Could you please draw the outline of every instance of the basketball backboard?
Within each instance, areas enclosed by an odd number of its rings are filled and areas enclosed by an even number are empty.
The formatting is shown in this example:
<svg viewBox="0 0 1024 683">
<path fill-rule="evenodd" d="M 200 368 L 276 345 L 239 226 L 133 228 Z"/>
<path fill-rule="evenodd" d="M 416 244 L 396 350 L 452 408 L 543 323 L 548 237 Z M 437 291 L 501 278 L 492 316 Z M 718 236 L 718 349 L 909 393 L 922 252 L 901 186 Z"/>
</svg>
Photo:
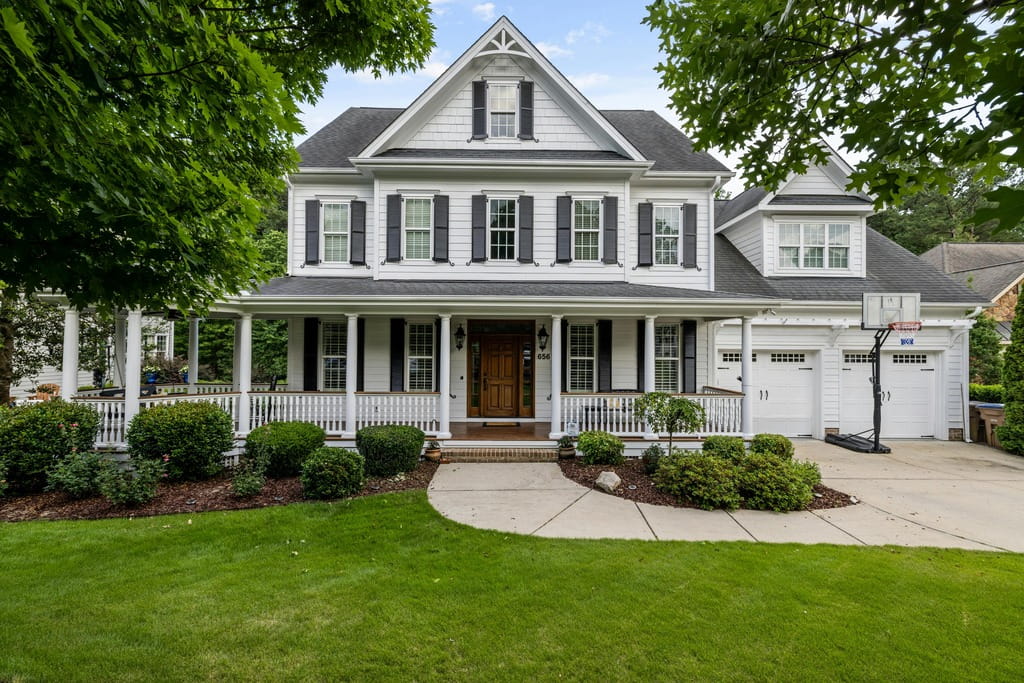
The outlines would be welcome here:
<svg viewBox="0 0 1024 683">
<path fill-rule="evenodd" d="M 888 329 L 890 323 L 897 322 L 920 321 L 920 293 L 865 293 L 863 296 L 861 329 L 870 330 Z"/>
</svg>

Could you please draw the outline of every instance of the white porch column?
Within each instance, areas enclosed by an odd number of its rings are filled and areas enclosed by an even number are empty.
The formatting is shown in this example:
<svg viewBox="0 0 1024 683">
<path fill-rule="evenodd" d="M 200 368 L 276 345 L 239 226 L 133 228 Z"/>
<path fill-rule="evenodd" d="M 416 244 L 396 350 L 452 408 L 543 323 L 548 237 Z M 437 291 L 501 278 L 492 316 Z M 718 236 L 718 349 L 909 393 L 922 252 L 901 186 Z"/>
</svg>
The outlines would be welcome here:
<svg viewBox="0 0 1024 683">
<path fill-rule="evenodd" d="M 741 402 L 741 431 L 744 439 L 749 439 L 753 437 L 752 417 L 752 390 L 753 386 L 752 377 L 752 319 L 745 316 L 742 320 L 741 333 L 741 388 L 743 395 Z"/>
<path fill-rule="evenodd" d="M 190 317 L 188 321 L 188 346 L 187 365 L 189 369 L 188 374 L 188 394 L 195 394 L 197 390 L 197 385 L 199 361 L 199 319 L 196 317 Z"/>
<path fill-rule="evenodd" d="M 346 358 L 346 391 L 344 436 L 348 438 L 354 438 L 356 433 L 357 407 L 357 398 L 356 393 L 358 381 L 358 365 L 360 361 L 358 357 L 358 315 L 350 314 L 347 317 Z"/>
<path fill-rule="evenodd" d="M 69 400 L 77 394 L 77 387 L 79 356 L 79 330 L 80 326 L 79 311 L 70 307 L 65 310 L 63 345 L 62 376 L 60 395 L 64 400 Z"/>
<path fill-rule="evenodd" d="M 548 438 L 557 439 L 563 435 L 560 399 L 561 395 L 562 331 L 562 315 L 552 315 L 552 329 L 550 338 L 551 352 L 551 428 Z"/>
<path fill-rule="evenodd" d="M 142 358 L 142 309 L 133 309 L 128 312 L 126 328 L 126 350 L 124 396 L 125 425 L 126 429 L 134 416 L 139 414 Z"/>
<path fill-rule="evenodd" d="M 246 434 L 250 431 L 249 419 L 250 415 L 250 405 L 249 398 L 251 390 L 252 346 L 252 313 L 243 313 L 237 323 L 237 330 L 240 343 L 237 356 L 238 362 L 236 381 L 239 387 L 238 406 L 238 425 L 237 429 L 239 433 Z"/>
<path fill-rule="evenodd" d="M 450 423 L 451 351 L 451 331 L 450 326 L 451 316 L 443 313 L 440 317 L 439 382 L 439 432 L 436 438 L 443 439 L 451 438 Z"/>
<path fill-rule="evenodd" d="M 241 346 L 241 332 L 240 321 L 236 318 L 234 326 L 233 361 L 232 372 L 232 391 L 241 391 L 240 376 L 241 360 L 240 356 Z"/>
<path fill-rule="evenodd" d="M 113 365 L 112 372 L 114 385 L 122 388 L 126 387 L 126 373 L 125 369 L 127 340 L 126 317 L 122 312 L 116 312 L 114 320 L 113 351 L 113 356 L 112 361 Z"/>
<path fill-rule="evenodd" d="M 655 356 L 656 352 L 655 335 L 655 326 L 656 316 L 652 315 L 645 315 L 644 382 L 644 388 L 645 392 L 652 392 L 656 390 Z M 657 440 L 657 434 L 650 430 L 650 426 L 645 424 L 645 430 L 644 439 Z"/>
</svg>

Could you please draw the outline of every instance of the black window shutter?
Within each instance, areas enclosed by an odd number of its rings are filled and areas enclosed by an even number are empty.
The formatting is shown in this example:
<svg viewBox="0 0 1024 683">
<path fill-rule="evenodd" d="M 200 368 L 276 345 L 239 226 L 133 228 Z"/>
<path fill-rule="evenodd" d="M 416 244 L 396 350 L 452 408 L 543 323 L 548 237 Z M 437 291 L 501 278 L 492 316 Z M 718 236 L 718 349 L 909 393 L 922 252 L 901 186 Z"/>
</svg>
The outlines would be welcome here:
<svg viewBox="0 0 1024 683">
<path fill-rule="evenodd" d="M 561 372 L 561 387 L 563 392 L 568 391 L 568 382 L 569 370 L 568 366 L 569 360 L 569 323 L 564 318 L 561 322 L 562 355 Z"/>
<path fill-rule="evenodd" d="M 315 317 L 308 317 L 304 319 L 303 354 L 303 391 L 318 391 L 319 335 L 319 319 Z"/>
<path fill-rule="evenodd" d="M 365 358 L 366 322 L 365 318 L 361 317 L 357 319 L 357 391 L 364 391 L 365 381 Z"/>
<path fill-rule="evenodd" d="M 434 339 L 434 361 L 433 384 L 433 391 L 438 392 L 440 387 L 440 335 L 441 333 L 440 320 L 438 319 L 434 321 L 435 332 Z"/>
<path fill-rule="evenodd" d="M 401 195 L 394 194 L 387 196 L 386 203 L 386 240 L 387 244 L 386 255 L 387 262 L 401 262 L 401 216 L 402 212 Z"/>
<path fill-rule="evenodd" d="M 697 343 L 697 328 L 696 321 L 686 320 L 681 323 L 683 342 L 683 365 L 682 372 L 684 393 L 696 393 L 696 365 Z"/>
<path fill-rule="evenodd" d="M 486 205 L 487 199 L 485 195 L 473 195 L 471 201 L 471 212 L 472 246 L 471 260 L 474 262 L 483 262 L 487 260 L 487 252 Z"/>
<path fill-rule="evenodd" d="M 366 217 L 366 201 L 352 201 L 350 205 L 351 215 L 351 246 L 350 263 L 354 265 L 366 265 L 366 231 L 365 227 Z"/>
<path fill-rule="evenodd" d="M 651 266 L 653 263 L 653 204 L 649 203 L 639 203 L 638 208 L 638 266 Z"/>
<path fill-rule="evenodd" d="M 533 232 L 534 202 L 532 196 L 520 196 L 518 201 L 519 215 L 519 222 L 518 237 L 519 241 L 518 250 L 518 261 L 522 263 L 531 263 L 534 261 L 533 250 Z"/>
<path fill-rule="evenodd" d="M 556 261 L 560 263 L 567 263 L 572 261 L 572 199 L 568 196 L 558 196 L 556 200 Z"/>
<path fill-rule="evenodd" d="M 682 267 L 693 268 L 697 267 L 697 208 L 696 204 L 687 204 L 683 206 L 682 217 L 683 248 Z"/>
<path fill-rule="evenodd" d="M 597 327 L 598 382 L 598 391 L 604 393 L 612 391 L 612 320 L 597 320 Z"/>
<path fill-rule="evenodd" d="M 487 137 L 486 132 L 486 81 L 474 81 L 472 85 L 472 139 L 483 139 Z"/>
<path fill-rule="evenodd" d="M 405 320 L 401 318 L 391 318 L 390 323 L 390 391 L 395 392 L 401 392 L 405 390 L 404 384 L 405 374 Z"/>
<path fill-rule="evenodd" d="M 434 208 L 434 251 L 433 260 L 437 262 L 448 262 L 449 258 L 448 250 L 449 244 L 449 197 L 446 195 L 435 195 L 433 204 Z"/>
<path fill-rule="evenodd" d="M 519 96 L 520 122 L 519 139 L 534 139 L 534 118 L 533 114 L 534 110 L 534 83 L 529 81 L 521 81 L 519 87 Z"/>
<path fill-rule="evenodd" d="M 614 196 L 608 196 L 603 199 L 603 252 L 604 252 L 602 261 L 606 264 L 614 264 L 618 263 L 617 254 L 617 238 L 618 198 Z"/>
<path fill-rule="evenodd" d="M 319 264 L 319 219 L 320 201 L 315 199 L 305 201 L 306 214 L 305 221 L 305 263 L 308 265 L 315 265 Z"/>
<path fill-rule="evenodd" d="M 641 393 L 645 391 L 645 353 L 646 321 L 642 319 L 637 321 L 637 339 L 636 346 L 637 368 L 637 390 Z"/>
</svg>

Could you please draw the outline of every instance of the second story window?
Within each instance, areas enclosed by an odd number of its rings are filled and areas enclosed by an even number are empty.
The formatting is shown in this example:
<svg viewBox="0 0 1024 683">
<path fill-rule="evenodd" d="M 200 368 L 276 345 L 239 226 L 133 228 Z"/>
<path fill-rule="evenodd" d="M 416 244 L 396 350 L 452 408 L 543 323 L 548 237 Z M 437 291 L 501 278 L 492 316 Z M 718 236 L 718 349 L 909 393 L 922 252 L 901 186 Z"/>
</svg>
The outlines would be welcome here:
<svg viewBox="0 0 1024 683">
<path fill-rule="evenodd" d="M 333 203 L 324 202 L 321 206 L 321 228 L 323 236 L 321 261 L 325 263 L 340 263 L 349 261 L 348 247 L 349 225 L 349 205 L 345 203 Z"/>
<path fill-rule="evenodd" d="M 582 199 L 573 201 L 573 227 L 574 261 L 598 261 L 600 257 L 600 235 L 601 201 L 597 199 Z"/>
<path fill-rule="evenodd" d="M 432 200 L 428 198 L 410 198 L 404 198 L 403 219 L 403 225 L 405 252 L 405 258 L 411 260 L 428 260 L 431 256 L 430 244 L 431 230 Z"/>
<path fill-rule="evenodd" d="M 490 138 L 516 138 L 516 111 L 517 89 L 516 84 L 500 83 L 488 83 L 489 114 L 490 120 Z"/>
<path fill-rule="evenodd" d="M 516 222 L 516 199 L 497 199 L 493 198 L 488 201 L 489 219 L 489 260 L 514 260 L 516 255 L 515 244 Z"/>
<path fill-rule="evenodd" d="M 681 209 L 677 206 L 655 206 L 654 211 L 654 247 L 655 265 L 676 265 L 679 261 L 679 244 Z"/>
<path fill-rule="evenodd" d="M 850 223 L 779 223 L 778 228 L 779 232 L 778 265 L 779 269 L 837 269 L 844 270 L 849 268 Z"/>
</svg>

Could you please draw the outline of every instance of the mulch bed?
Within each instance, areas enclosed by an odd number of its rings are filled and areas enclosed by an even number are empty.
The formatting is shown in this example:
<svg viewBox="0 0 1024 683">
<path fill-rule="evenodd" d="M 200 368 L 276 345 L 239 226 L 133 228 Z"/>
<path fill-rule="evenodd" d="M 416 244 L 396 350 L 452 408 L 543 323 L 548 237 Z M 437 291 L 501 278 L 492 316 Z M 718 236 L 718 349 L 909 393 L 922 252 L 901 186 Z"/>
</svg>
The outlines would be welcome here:
<svg viewBox="0 0 1024 683">
<path fill-rule="evenodd" d="M 139 517 L 181 513 L 245 509 L 284 505 L 304 500 L 298 477 L 269 479 L 261 492 L 252 498 L 238 498 L 232 494 L 230 475 L 226 473 L 205 481 L 161 484 L 155 499 L 148 504 L 137 508 L 118 507 L 101 497 L 79 500 L 70 499 L 65 493 L 45 493 L 22 496 L 0 501 L 0 521 L 69 520 Z M 363 489 L 351 497 L 359 497 L 406 490 L 426 489 L 439 465 L 424 460 L 412 471 L 389 478 L 369 477 Z"/>
<path fill-rule="evenodd" d="M 679 507 L 696 507 L 680 501 L 673 496 L 661 491 L 654 487 L 651 477 L 644 472 L 643 464 L 640 459 L 629 459 L 622 465 L 615 466 L 603 465 L 585 465 L 578 459 L 558 461 L 562 471 L 566 477 L 585 487 L 591 488 L 602 471 L 613 471 L 622 479 L 622 484 L 612 495 L 634 502 Z M 820 484 L 814 487 L 815 497 L 805 510 L 814 510 L 838 508 L 855 504 L 849 495 Z"/>
</svg>

